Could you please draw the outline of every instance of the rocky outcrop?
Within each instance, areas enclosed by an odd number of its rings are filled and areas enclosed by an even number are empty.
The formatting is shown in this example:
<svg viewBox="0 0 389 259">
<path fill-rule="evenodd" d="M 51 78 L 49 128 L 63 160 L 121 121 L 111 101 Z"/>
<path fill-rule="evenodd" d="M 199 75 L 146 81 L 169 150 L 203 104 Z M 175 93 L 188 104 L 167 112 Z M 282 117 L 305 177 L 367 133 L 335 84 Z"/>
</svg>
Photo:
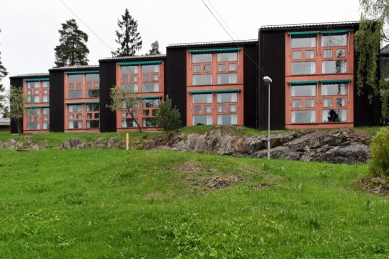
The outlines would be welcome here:
<svg viewBox="0 0 389 259">
<path fill-rule="evenodd" d="M 356 131 L 346 128 L 345 129 L 323 130 L 313 130 L 290 132 L 271 135 L 270 143 L 271 147 L 270 158 L 306 161 L 321 161 L 333 163 L 346 163 L 350 164 L 358 162 L 366 162 L 369 154 L 369 148 L 368 144 L 370 136 L 360 131 Z M 249 156 L 253 158 L 258 158 L 267 157 L 267 136 L 242 137 L 232 136 L 227 133 L 223 134 L 221 128 L 216 128 L 204 134 L 180 134 L 176 136 L 161 136 L 149 141 L 142 146 L 146 149 L 166 149 L 180 151 L 188 151 L 214 153 L 223 155 L 244 156 Z"/>
</svg>

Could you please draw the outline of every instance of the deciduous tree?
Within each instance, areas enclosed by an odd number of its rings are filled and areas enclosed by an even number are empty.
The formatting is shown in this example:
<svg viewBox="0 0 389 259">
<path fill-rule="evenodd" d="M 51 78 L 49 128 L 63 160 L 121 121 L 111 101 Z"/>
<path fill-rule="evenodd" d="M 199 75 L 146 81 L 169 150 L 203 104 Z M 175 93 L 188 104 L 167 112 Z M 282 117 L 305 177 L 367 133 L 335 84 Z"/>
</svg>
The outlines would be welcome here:
<svg viewBox="0 0 389 259">
<path fill-rule="evenodd" d="M 89 50 L 86 45 L 88 41 L 88 35 L 84 32 L 79 29 L 75 19 L 71 19 L 62 24 L 62 29 L 58 31 L 60 34 L 60 44 L 55 47 L 55 65 L 58 67 L 65 66 L 84 65 L 88 65 L 88 58 Z"/>
<path fill-rule="evenodd" d="M 142 47 L 142 40 L 140 34 L 138 31 L 138 23 L 129 13 L 128 9 L 126 7 L 124 15 L 121 16 L 123 20 L 118 20 L 117 24 L 118 24 L 119 28 L 116 32 L 117 39 L 115 41 L 121 46 L 115 51 L 111 52 L 113 57 L 130 56 L 134 56 L 137 50 L 140 50 Z"/>
<path fill-rule="evenodd" d="M 6 97 L 10 105 L 10 109 L 8 115 L 9 118 L 15 122 L 20 136 L 22 128 L 21 122 L 23 118 L 24 112 L 24 106 L 26 102 L 27 99 L 25 94 L 22 88 L 20 87 L 16 87 L 11 85 L 10 88 L 7 93 Z"/>
<path fill-rule="evenodd" d="M 6 69 L 2 63 L 1 58 L 1 51 L 0 54 L 0 114 L 4 108 L 5 104 L 4 103 L 5 96 L 4 95 L 5 90 L 4 87 L 1 83 L 2 79 L 6 76 L 8 75 L 8 73 Z M 1 29 L 0 31 L 1 33 Z"/>
</svg>

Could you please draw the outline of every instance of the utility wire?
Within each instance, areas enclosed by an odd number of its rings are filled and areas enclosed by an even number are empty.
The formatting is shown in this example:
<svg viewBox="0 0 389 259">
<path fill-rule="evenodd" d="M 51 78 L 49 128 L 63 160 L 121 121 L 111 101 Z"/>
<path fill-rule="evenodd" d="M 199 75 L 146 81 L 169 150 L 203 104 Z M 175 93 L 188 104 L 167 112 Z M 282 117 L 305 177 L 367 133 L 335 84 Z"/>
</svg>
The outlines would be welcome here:
<svg viewBox="0 0 389 259">
<path fill-rule="evenodd" d="M 205 0 L 202 0 L 203 3 L 212 15 L 223 29 L 229 36 L 232 40 L 237 46 L 242 47 L 230 34 L 218 19 L 212 11 L 204 1 Z M 256 67 L 266 74 L 266 73 L 256 62 L 250 55 L 250 54 L 246 52 L 244 48 L 243 47 L 243 51 L 246 56 L 256 65 Z M 217 12 L 215 8 L 214 8 L 216 12 Z M 228 26 L 226 22 L 227 28 Z M 221 17 L 220 14 L 219 16 Z M 221 19 L 224 21 L 222 18 Z M 232 31 L 231 28 L 230 30 Z"/>
<path fill-rule="evenodd" d="M 110 46 L 105 43 L 97 34 L 82 21 L 68 6 L 61 0 L 60 1 L 72 14 L 73 12 L 73 15 L 85 25 L 99 40 L 104 44 L 112 51 L 113 51 L 110 47 Z"/>
</svg>

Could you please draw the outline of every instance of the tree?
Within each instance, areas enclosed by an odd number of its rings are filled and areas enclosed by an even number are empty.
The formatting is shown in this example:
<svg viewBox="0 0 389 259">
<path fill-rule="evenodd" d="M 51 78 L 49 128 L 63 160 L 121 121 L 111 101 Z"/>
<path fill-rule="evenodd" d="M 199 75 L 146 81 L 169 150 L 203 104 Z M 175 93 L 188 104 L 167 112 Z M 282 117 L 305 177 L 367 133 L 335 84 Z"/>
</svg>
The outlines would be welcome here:
<svg viewBox="0 0 389 259">
<path fill-rule="evenodd" d="M 22 128 L 21 121 L 23 119 L 24 111 L 24 103 L 25 105 L 27 99 L 25 94 L 22 88 L 20 87 L 16 87 L 11 85 L 6 97 L 7 98 L 10 105 L 10 109 L 8 115 L 9 118 L 15 122 L 20 136 Z"/>
<path fill-rule="evenodd" d="M 378 78 L 379 74 L 377 72 L 379 67 L 377 61 L 379 59 L 380 49 L 380 42 L 389 42 L 388 32 L 384 29 L 389 20 L 389 1 L 385 0 L 360 0 L 361 12 L 361 16 L 359 29 L 355 34 L 355 48 L 358 55 L 358 68 L 356 72 L 357 78 L 357 93 L 360 94 L 366 93 L 371 103 L 374 96 L 380 96 L 382 102 L 381 109 L 381 121 L 389 121 L 389 109 L 388 105 L 389 101 L 389 95 L 385 93 L 389 90 L 389 82 Z"/>
<path fill-rule="evenodd" d="M 156 112 L 155 124 L 156 124 L 158 128 L 162 129 L 167 132 L 170 131 L 177 129 L 181 127 L 181 121 L 180 117 L 181 117 L 180 113 L 176 106 L 173 109 L 171 99 L 170 100 L 167 94 L 166 96 L 166 100 L 158 105 Z"/>
<path fill-rule="evenodd" d="M 130 124 L 134 123 L 138 126 L 139 132 L 142 132 L 141 127 L 138 121 L 135 117 L 137 113 L 141 111 L 139 107 L 139 103 L 142 99 L 142 96 L 138 94 L 138 92 L 134 89 L 132 85 L 123 85 L 122 87 L 116 86 L 110 89 L 111 104 L 106 106 L 115 112 L 121 112 L 126 115 L 130 115 L 131 119 Z"/>
<path fill-rule="evenodd" d="M 129 13 L 128 9 L 126 7 L 124 15 L 122 15 L 122 21 L 118 20 L 117 24 L 118 24 L 120 30 L 116 30 L 117 39 L 114 41 L 121 46 L 115 51 L 111 52 L 113 57 L 134 56 L 137 50 L 140 50 L 142 47 L 142 42 L 140 34 L 138 31 L 138 24 Z"/>
<path fill-rule="evenodd" d="M 5 90 L 3 85 L 1 83 L 2 79 L 8 75 L 8 73 L 6 69 L 2 63 L 1 58 L 1 51 L 0 54 L 0 113 L 3 108 L 4 110 L 4 103 L 3 103 L 5 98 L 4 93 Z M 1 29 L 0 31 L 1 33 Z"/>
<path fill-rule="evenodd" d="M 162 53 L 159 50 L 159 44 L 157 39 L 156 41 L 151 44 L 151 50 L 149 50 L 149 54 L 147 55 L 157 55 Z"/>
<path fill-rule="evenodd" d="M 88 41 L 88 35 L 84 32 L 79 29 L 75 19 L 71 19 L 66 21 L 66 23 L 62 23 L 62 29 L 58 31 L 60 34 L 60 44 L 55 47 L 55 65 L 58 67 L 65 66 L 84 65 L 88 65 L 88 61 L 87 56 L 89 54 L 89 50 L 86 45 Z"/>
</svg>

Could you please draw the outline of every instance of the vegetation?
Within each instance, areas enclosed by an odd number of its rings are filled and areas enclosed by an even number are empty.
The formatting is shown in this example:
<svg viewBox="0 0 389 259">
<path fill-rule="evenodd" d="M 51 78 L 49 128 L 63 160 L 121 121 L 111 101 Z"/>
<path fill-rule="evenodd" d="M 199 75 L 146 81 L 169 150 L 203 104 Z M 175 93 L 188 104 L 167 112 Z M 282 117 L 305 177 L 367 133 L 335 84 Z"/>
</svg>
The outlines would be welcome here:
<svg viewBox="0 0 389 259">
<path fill-rule="evenodd" d="M 373 138 L 370 146 L 371 158 L 369 161 L 369 168 L 372 173 L 379 176 L 382 175 L 389 176 L 389 127 L 383 127 Z"/>
<path fill-rule="evenodd" d="M 55 65 L 58 67 L 66 66 L 83 65 L 88 65 L 88 61 L 87 56 L 89 54 L 89 50 L 86 45 L 88 41 L 88 35 L 84 32 L 79 29 L 75 19 L 71 19 L 62 24 L 62 29 L 58 31 L 60 34 L 60 44 L 55 47 Z"/>
<path fill-rule="evenodd" d="M 4 87 L 1 83 L 2 79 L 8 75 L 8 73 L 6 69 L 2 63 L 1 58 L 1 51 L 0 53 L 0 113 L 1 113 L 5 113 L 4 112 L 3 108 L 4 109 L 6 108 L 4 102 L 5 98 L 4 91 L 5 93 L 5 89 Z M 3 114 L 3 118 L 4 116 L 4 114 Z M 1 29 L 0 32 L 1 34 Z"/>
<path fill-rule="evenodd" d="M 387 92 L 389 89 L 389 82 L 383 79 L 389 75 L 379 78 L 378 77 L 379 73 L 376 72 L 379 71 L 378 62 L 380 51 L 380 43 L 389 41 L 387 33 L 384 29 L 389 18 L 389 5 L 388 1 L 374 0 L 360 0 L 361 10 L 361 19 L 359 29 L 355 34 L 355 47 L 359 57 L 358 59 L 357 82 L 357 88 L 358 94 L 366 93 L 371 103 L 373 96 L 380 96 L 382 104 L 381 105 L 381 121 L 387 123 L 389 120 L 389 96 Z"/>
<path fill-rule="evenodd" d="M 142 112 L 139 104 L 142 99 L 142 95 L 137 92 L 132 85 L 123 85 L 121 86 L 116 86 L 110 89 L 110 94 L 111 104 L 106 106 L 115 112 L 121 112 L 128 116 L 128 114 L 131 118 L 131 122 L 136 124 L 140 132 L 142 132 L 141 127 L 137 119 L 135 118 L 137 113 Z"/>
<path fill-rule="evenodd" d="M 122 15 L 122 20 L 118 20 L 117 24 L 118 24 L 119 28 L 116 32 L 116 37 L 118 38 L 114 41 L 121 46 L 115 51 L 111 52 L 113 57 L 134 56 L 137 50 L 140 50 L 142 47 L 142 42 L 140 34 L 138 31 L 138 23 L 129 13 L 128 9 L 126 7 L 124 15 Z"/>
<path fill-rule="evenodd" d="M 0 257 L 6 258 L 245 258 L 386 258 L 389 254 L 387 239 L 389 228 L 387 198 L 362 192 L 358 180 L 367 175 L 367 167 L 363 165 L 333 165 L 322 163 L 284 161 L 230 157 L 183 152 L 151 151 L 89 150 L 66 150 L 30 152 L 17 152 L 5 150 L 0 153 L 0 177 L 5 180 L 0 182 Z"/>
<path fill-rule="evenodd" d="M 155 124 L 158 128 L 162 129 L 167 132 L 170 131 L 178 129 L 182 127 L 181 122 L 181 115 L 179 111 L 176 106 L 173 109 L 171 98 L 170 100 L 167 94 L 165 102 L 160 102 L 156 110 Z"/>
<path fill-rule="evenodd" d="M 22 129 L 22 121 L 24 113 L 24 106 L 27 100 L 26 95 L 21 87 L 16 87 L 11 85 L 7 95 L 6 97 L 7 101 L 10 105 L 10 109 L 7 114 L 10 119 L 14 121 L 17 127 L 18 133 L 20 136 Z"/>
<path fill-rule="evenodd" d="M 157 55 L 162 53 L 159 50 L 159 44 L 157 39 L 156 41 L 151 44 L 151 51 L 150 49 L 148 55 Z"/>
</svg>

